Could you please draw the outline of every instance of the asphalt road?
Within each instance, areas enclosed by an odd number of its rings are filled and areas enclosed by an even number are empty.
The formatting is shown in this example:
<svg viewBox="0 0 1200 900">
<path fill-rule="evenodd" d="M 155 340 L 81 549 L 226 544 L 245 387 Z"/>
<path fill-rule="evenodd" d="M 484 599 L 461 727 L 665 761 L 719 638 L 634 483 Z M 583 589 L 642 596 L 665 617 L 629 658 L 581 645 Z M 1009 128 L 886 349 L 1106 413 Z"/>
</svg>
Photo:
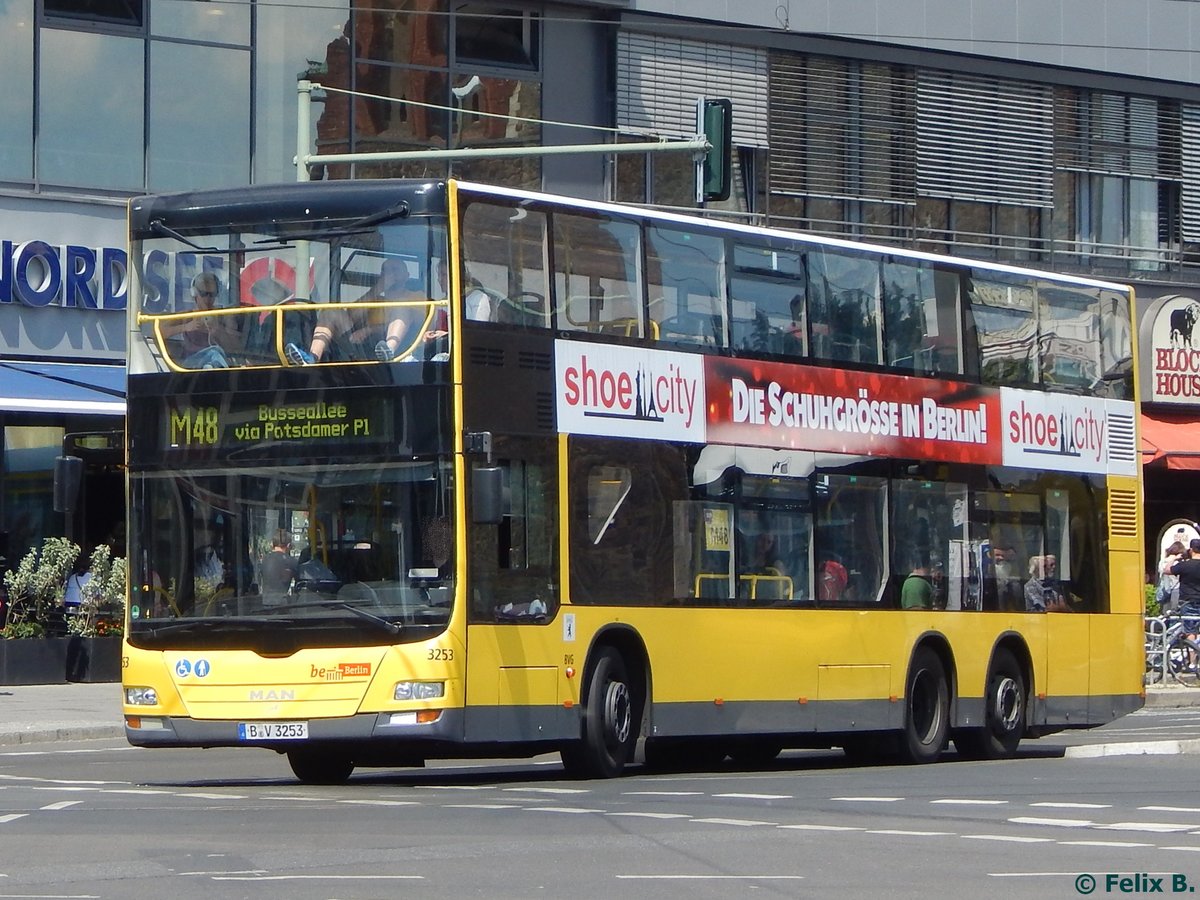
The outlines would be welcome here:
<svg viewBox="0 0 1200 900">
<path fill-rule="evenodd" d="M 754 891 L 756 896 L 922 898 L 955 894 L 984 898 L 1078 897 L 1094 877 L 1096 895 L 1122 894 L 1120 878 L 1166 878 L 1160 888 L 1200 886 L 1200 795 L 1192 756 L 1174 754 L 1081 756 L 1052 740 L 1031 743 L 1018 760 L 984 763 L 947 760 L 933 766 L 852 766 L 836 752 L 792 752 L 766 768 L 654 774 L 638 769 L 615 781 L 567 782 L 553 756 L 520 762 L 441 763 L 422 770 L 364 770 L 340 787 L 311 787 L 294 782 L 283 758 L 263 750 L 149 751 L 107 740 L 0 748 L 0 898 L 178 898 L 287 897 L 291 900 L 363 900 L 388 897 L 728 897 Z M 1200 731 L 1200 711 L 1145 712 L 1118 722 L 1153 744 Z"/>
</svg>

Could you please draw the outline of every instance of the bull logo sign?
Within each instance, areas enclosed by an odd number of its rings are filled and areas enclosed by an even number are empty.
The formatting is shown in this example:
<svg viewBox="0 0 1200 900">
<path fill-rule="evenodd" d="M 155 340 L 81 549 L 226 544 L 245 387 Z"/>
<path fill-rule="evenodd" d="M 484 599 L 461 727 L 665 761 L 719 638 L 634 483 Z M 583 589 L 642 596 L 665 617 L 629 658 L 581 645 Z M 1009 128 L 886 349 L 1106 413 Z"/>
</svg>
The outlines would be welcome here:
<svg viewBox="0 0 1200 900">
<path fill-rule="evenodd" d="M 1170 312 L 1170 344 L 1172 348 L 1193 348 L 1193 333 L 1200 315 L 1200 302 L 1194 301 L 1189 301 L 1182 307 L 1176 306 Z"/>
<path fill-rule="evenodd" d="M 1149 358 L 1150 382 L 1149 400 L 1157 402 L 1194 404 L 1200 403 L 1200 334 L 1196 333 L 1200 321 L 1200 301 L 1184 295 L 1173 295 L 1163 299 L 1154 317 L 1150 333 L 1151 343 Z"/>
</svg>

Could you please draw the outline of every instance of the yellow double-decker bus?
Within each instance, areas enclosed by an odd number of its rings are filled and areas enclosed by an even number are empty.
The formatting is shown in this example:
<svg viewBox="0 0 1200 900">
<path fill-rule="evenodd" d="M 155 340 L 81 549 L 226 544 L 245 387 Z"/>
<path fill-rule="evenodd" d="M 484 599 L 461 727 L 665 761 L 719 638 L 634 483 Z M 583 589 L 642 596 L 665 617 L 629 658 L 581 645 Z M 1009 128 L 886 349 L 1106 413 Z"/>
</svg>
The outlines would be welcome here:
<svg viewBox="0 0 1200 900">
<path fill-rule="evenodd" d="M 951 744 L 968 757 L 1009 757 L 1023 738 L 1105 723 L 1142 705 L 1142 572 L 1131 290 L 1115 283 L 461 182 L 362 181 L 301 184 L 136 198 L 130 207 L 128 438 L 130 579 L 122 694 L 128 741 L 146 747 L 254 746 L 284 753 L 301 781 L 340 783 L 357 767 L 421 765 L 426 759 L 559 753 L 572 774 L 615 776 L 643 749 L 646 763 L 769 759 L 789 747 L 841 747 L 851 755 L 932 762 Z"/>
</svg>

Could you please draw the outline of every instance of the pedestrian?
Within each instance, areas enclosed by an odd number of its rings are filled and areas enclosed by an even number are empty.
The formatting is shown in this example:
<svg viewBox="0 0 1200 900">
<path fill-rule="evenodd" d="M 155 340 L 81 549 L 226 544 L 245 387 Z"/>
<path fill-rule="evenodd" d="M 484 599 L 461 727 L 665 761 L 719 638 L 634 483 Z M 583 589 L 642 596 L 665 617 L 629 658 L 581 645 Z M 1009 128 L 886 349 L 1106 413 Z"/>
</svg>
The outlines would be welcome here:
<svg viewBox="0 0 1200 900">
<path fill-rule="evenodd" d="M 1182 557 L 1171 565 L 1169 573 L 1178 577 L 1178 607 L 1181 612 L 1192 609 L 1200 613 L 1200 539 L 1192 539 Z"/>
<path fill-rule="evenodd" d="M 1159 564 L 1156 597 L 1161 615 L 1170 612 L 1178 607 L 1180 578 L 1171 571 L 1174 564 L 1182 559 L 1186 549 L 1184 544 L 1180 541 L 1174 541 L 1165 551 L 1162 559 Z"/>
</svg>

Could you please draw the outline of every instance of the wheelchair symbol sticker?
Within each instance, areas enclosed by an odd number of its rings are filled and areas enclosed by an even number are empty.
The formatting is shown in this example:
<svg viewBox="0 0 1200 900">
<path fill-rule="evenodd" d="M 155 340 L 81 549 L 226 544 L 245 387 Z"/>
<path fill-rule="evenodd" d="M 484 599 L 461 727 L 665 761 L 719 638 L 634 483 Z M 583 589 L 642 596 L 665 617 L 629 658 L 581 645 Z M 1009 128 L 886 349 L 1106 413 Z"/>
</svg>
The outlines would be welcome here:
<svg viewBox="0 0 1200 900">
<path fill-rule="evenodd" d="M 186 659 L 180 659 L 175 666 L 176 675 L 181 678 L 184 678 L 190 675 L 192 671 L 192 665 L 190 661 Z"/>
</svg>

